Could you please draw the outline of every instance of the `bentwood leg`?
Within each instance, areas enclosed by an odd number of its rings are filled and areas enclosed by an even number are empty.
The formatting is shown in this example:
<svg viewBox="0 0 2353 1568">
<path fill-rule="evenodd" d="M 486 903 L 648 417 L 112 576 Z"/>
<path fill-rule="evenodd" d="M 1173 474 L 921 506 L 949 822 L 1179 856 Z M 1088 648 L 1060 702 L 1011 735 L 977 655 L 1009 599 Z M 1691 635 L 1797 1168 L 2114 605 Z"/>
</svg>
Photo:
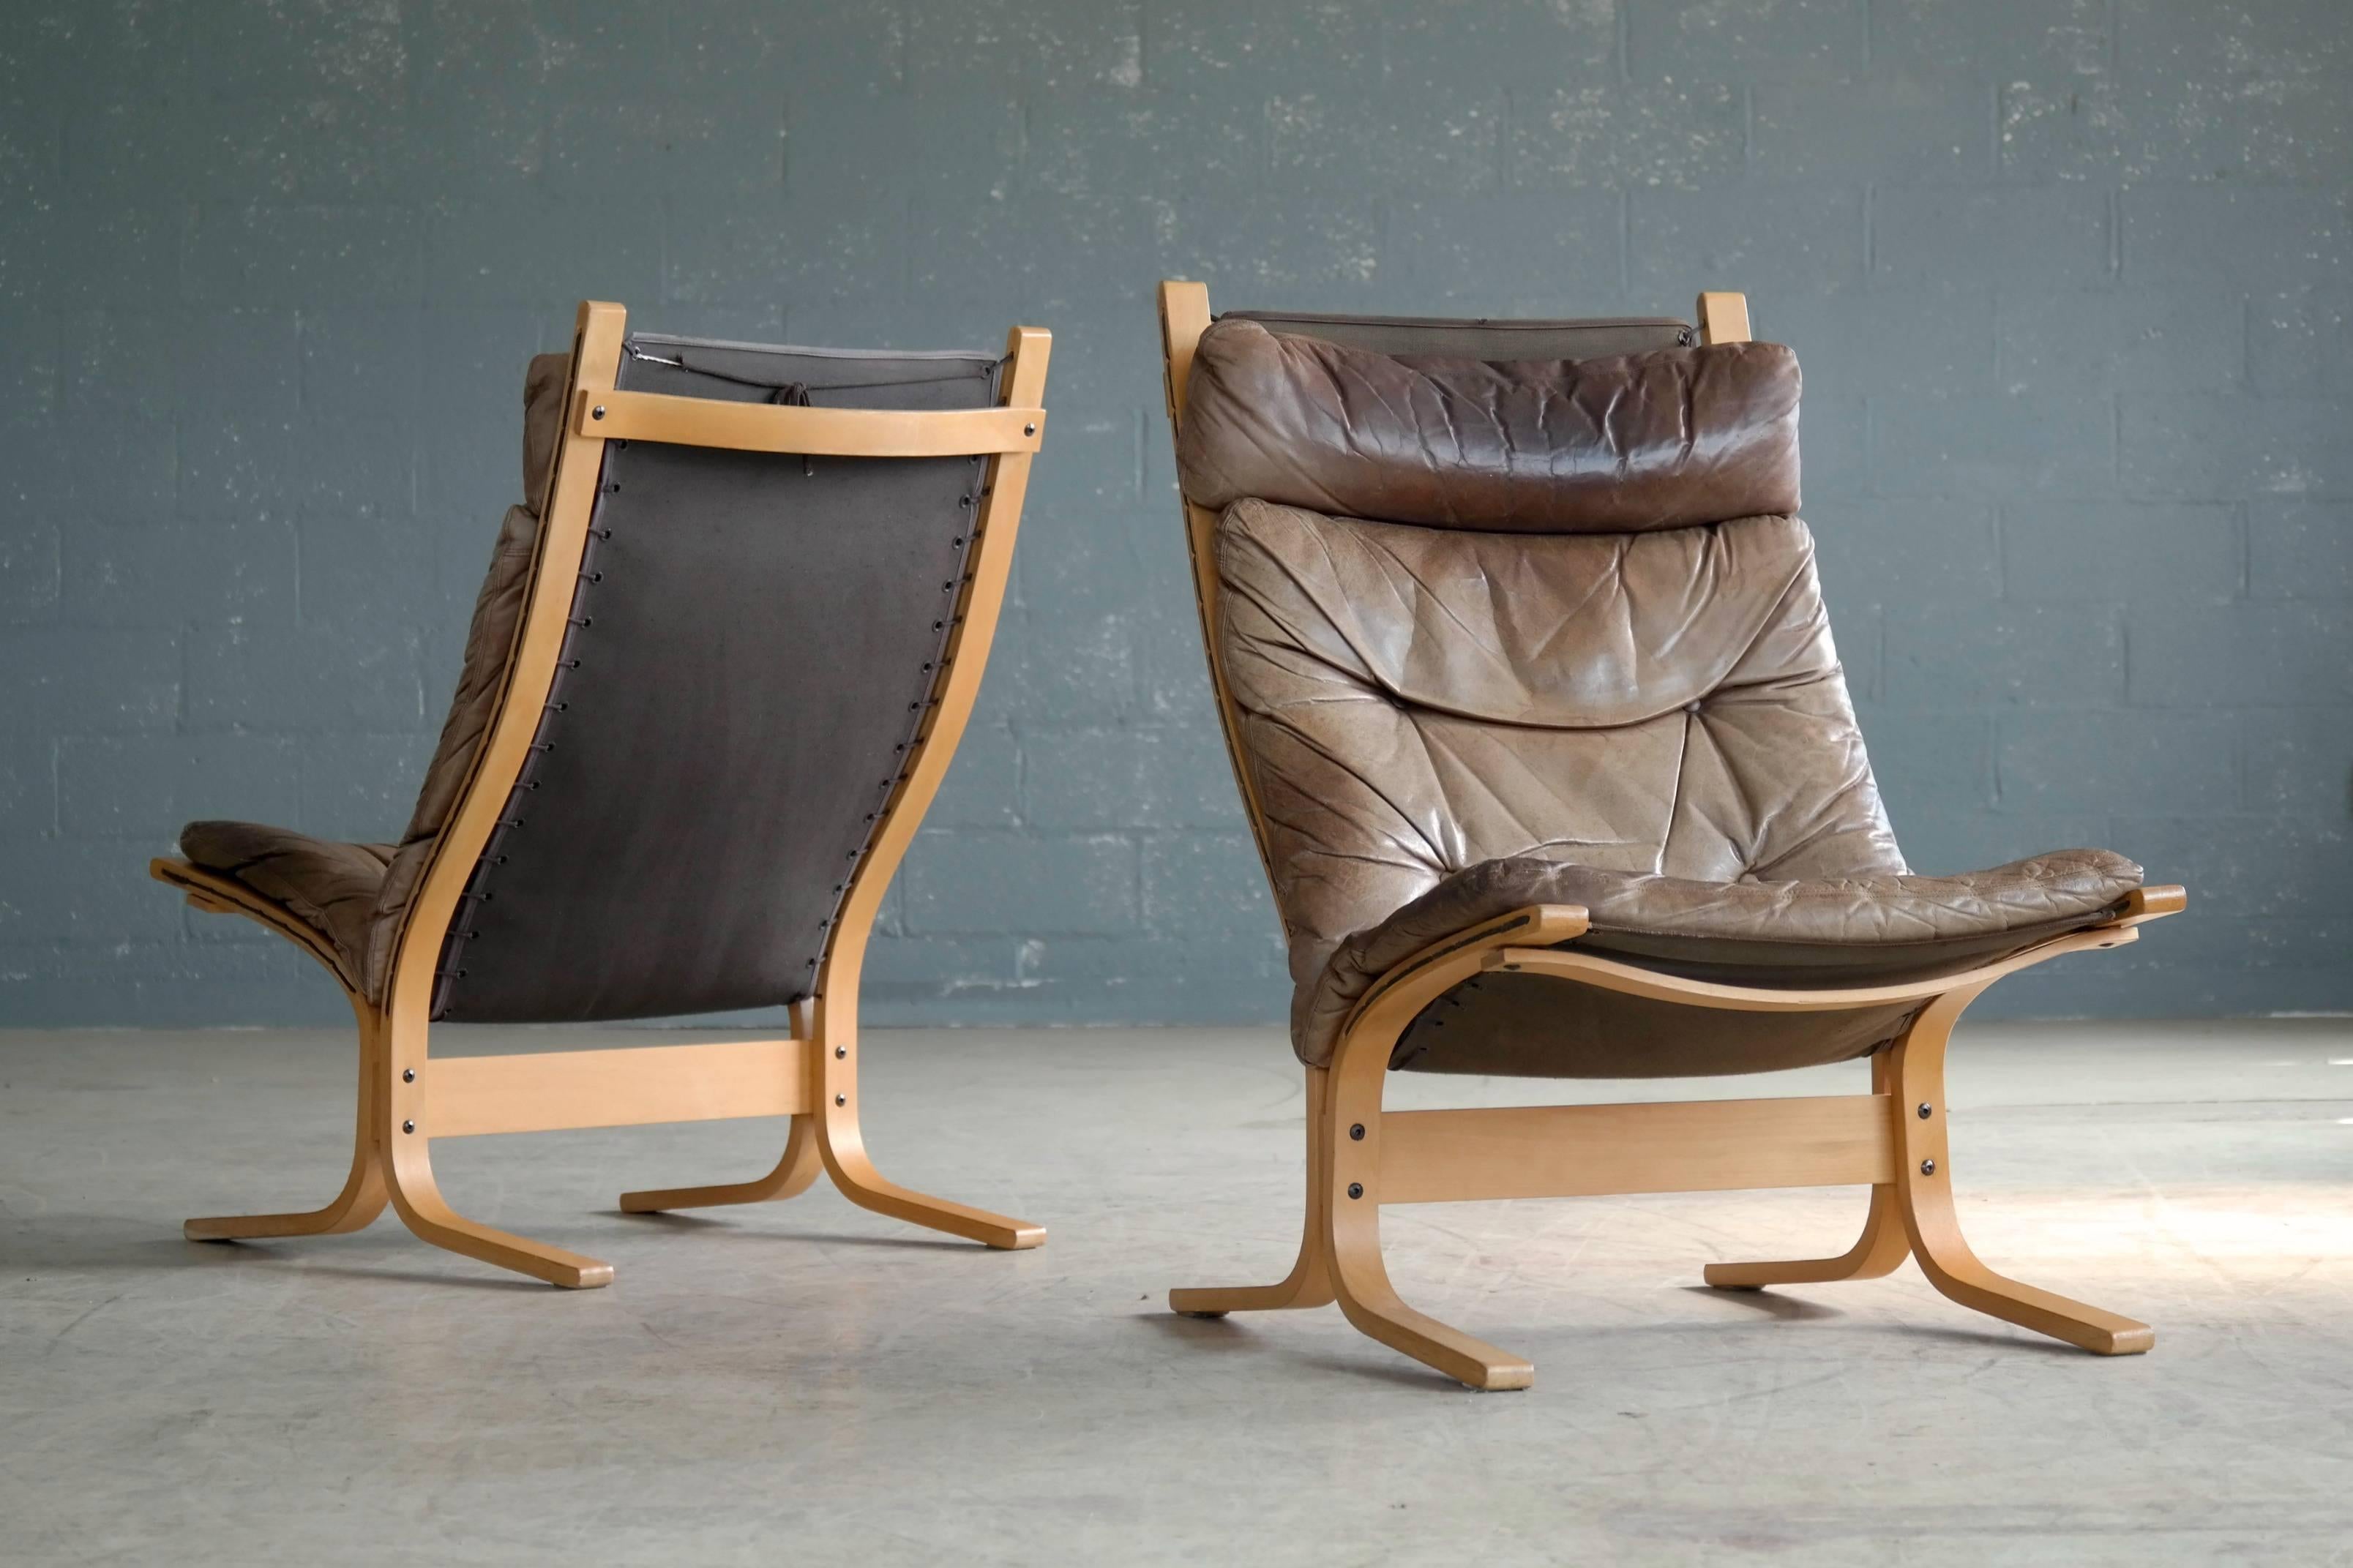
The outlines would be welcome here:
<svg viewBox="0 0 2353 1568">
<path fill-rule="evenodd" d="M 354 1012 L 359 1041 L 357 1105 L 353 1153 L 346 1180 L 338 1194 L 322 1208 L 307 1212 L 190 1218 L 184 1223 L 184 1235 L 192 1241 L 212 1241 L 350 1233 L 366 1227 L 384 1211 L 388 1195 L 379 1155 L 374 1141 L 378 1076 L 375 1057 L 375 1012 L 362 997 L 346 992 Z"/>
<path fill-rule="evenodd" d="M 1910 1253 L 1910 1243 L 1903 1220 L 1897 1189 L 1891 1184 L 1873 1184 L 1862 1236 L 1846 1253 L 1831 1258 L 1710 1264 L 1704 1270 L 1704 1282 L 1718 1289 L 1754 1289 L 1771 1285 L 1834 1282 L 1883 1277 L 1896 1268 Z M 1874 1094 L 1893 1093 L 1892 1053 L 1883 1050 L 1872 1058 L 1872 1088 Z M 1900 1116 L 1905 1107 L 1897 1100 L 1894 1110 Z"/>
<path fill-rule="evenodd" d="M 380 1022 L 375 1057 L 380 1065 L 378 1105 L 384 1109 L 374 1132 L 383 1151 L 391 1205 L 412 1232 L 436 1246 L 568 1289 L 589 1289 L 609 1284 L 614 1274 L 610 1264 L 484 1226 L 458 1215 L 439 1193 L 430 1162 L 430 1131 L 403 1110 L 401 1089 L 416 1088 L 414 1076 L 428 1067 L 423 1023 L 405 1030 L 396 1012 Z"/>
<path fill-rule="evenodd" d="M 1926 1008 L 1894 1050 L 1891 1072 L 1896 1090 L 1896 1184 L 1910 1247 L 1935 1289 L 1963 1305 L 2104 1355 L 2139 1354 L 2152 1348 L 2155 1331 L 2147 1324 L 2005 1278 L 1979 1261 L 1961 1234 L 1953 1205 L 1944 1068 L 1951 1027 L 1958 1016 L 1985 986 L 1981 984 L 1948 993 Z M 1904 1110 L 1921 1106 L 1930 1110 L 1926 1118 Z"/>
<path fill-rule="evenodd" d="M 1396 1031 L 1368 1019 L 1344 1037 L 1329 1073 L 1328 1151 L 1324 1185 L 1334 1283 L 1343 1312 L 1360 1331 L 1475 1389 L 1493 1390 L 1524 1389 L 1533 1384 L 1533 1363 L 1437 1321 L 1402 1302 L 1387 1276 L 1379 1237 L 1381 1106 L 1384 1080 Z"/>
<path fill-rule="evenodd" d="M 1008 1251 L 1039 1247 L 1046 1238 L 1045 1227 L 902 1187 L 880 1174 L 865 1150 L 853 1097 L 847 1105 L 820 1107 L 821 1151 L 826 1167 L 846 1197 L 862 1208 Z"/>
<path fill-rule="evenodd" d="M 822 1163 L 844 1195 L 860 1207 L 1005 1250 L 1027 1249 L 1042 1244 L 1047 1235 L 1042 1226 L 905 1188 L 881 1176 L 866 1150 L 860 1118 L 856 977 L 862 949 L 829 961 L 842 967 L 826 978 L 814 1009 L 816 1119 Z"/>
<path fill-rule="evenodd" d="M 1269 1310 L 1321 1307 L 1336 1300 L 1329 1265 L 1330 1122 L 1326 1068 L 1305 1068 L 1306 1195 L 1304 1226 L 1298 1256 L 1288 1276 L 1273 1285 L 1174 1289 L 1168 1297 L 1172 1310 L 1194 1317 L 1219 1317 L 1233 1311 Z"/>
</svg>

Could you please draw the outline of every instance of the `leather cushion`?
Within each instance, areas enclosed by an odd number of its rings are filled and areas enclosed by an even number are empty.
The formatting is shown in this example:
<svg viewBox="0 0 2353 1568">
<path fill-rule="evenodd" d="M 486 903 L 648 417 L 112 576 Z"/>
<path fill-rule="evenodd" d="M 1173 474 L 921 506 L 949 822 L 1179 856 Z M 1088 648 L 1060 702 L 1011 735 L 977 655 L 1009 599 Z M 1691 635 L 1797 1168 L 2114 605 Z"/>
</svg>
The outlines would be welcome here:
<svg viewBox="0 0 2353 1568">
<path fill-rule="evenodd" d="M 290 911 L 323 937 L 333 955 L 335 971 L 349 989 L 365 994 L 365 950 L 380 886 L 395 849 L 389 845 L 329 842 L 283 828 L 236 821 L 199 821 L 187 824 L 178 838 L 182 851 L 196 868 L 233 878 L 265 899 Z"/>
<path fill-rule="evenodd" d="M 1453 876 L 1486 861 L 1524 858 L 1706 881 L 1815 879 L 1907 872 L 1877 796 L 1814 575 L 1810 537 L 1798 521 L 1774 517 L 1644 536 L 1535 538 L 1414 529 L 1244 501 L 1229 510 L 1219 531 L 1221 660 L 1265 834 L 1300 996 L 1293 1041 L 1308 1052 L 1307 998 L 1335 950 Z"/>
<path fill-rule="evenodd" d="M 1803 523 L 1778 515 L 1639 536 L 1539 538 L 1403 527 L 1245 500 L 1219 525 L 1220 649 L 1247 767 L 1261 811 L 1294 976 L 1293 1045 L 1311 1064 L 1327 1060 L 1342 1019 L 1377 974 L 1432 941 L 1530 902 L 1585 904 L 1597 928 L 1583 942 L 1638 963 L 1744 984 L 1848 984 L 1957 971 L 2103 914 L 2139 882 L 2137 867 L 2105 851 L 2071 851 L 1958 879 L 1913 877 L 1886 820 L 1848 698 Z M 1548 1016 L 1609 1017 L 1616 1033 L 1596 1039 L 1509 1015 L 1513 1041 L 1456 1026 L 1452 1062 L 1511 1060 L 1517 1070 L 1580 1073 L 1645 1059 L 1713 1071 L 1799 1065 L 1788 1053 L 1873 1047 L 1841 1031 L 1894 1028 L 1908 1009 L 1813 1037 L 1757 1026 L 1746 1054 L 1713 1023 L 1690 1025 L 1691 1051 L 1627 1034 L 1629 1008 L 1586 999 L 1567 1005 L 1547 980 Z M 1505 1070 L 1451 1065 L 1416 1041 L 1412 1064 L 1440 1070 Z"/>
<path fill-rule="evenodd" d="M 1590 915 L 1590 931 L 1565 946 L 1688 977 L 1749 986 L 1803 987 L 1882 984 L 1957 973 L 2110 916 L 2142 881 L 2141 868 L 2111 851 L 2072 848 L 1960 876 L 1871 875 L 1811 880 L 1720 882 L 1611 870 L 1534 858 L 1498 858 L 1454 874 L 1378 924 L 1341 943 L 1306 996 L 1300 1045 L 1310 1061 L 1326 1060 L 1349 1011 L 1382 973 L 1454 933 L 1532 904 L 1577 904 Z M 1433 1047 L 1409 1033 L 1398 1052 L 1401 1061 Z M 1564 983 L 1549 976 L 1527 979 L 1559 1002 Z"/>
<path fill-rule="evenodd" d="M 1681 348 L 1604 359 L 1493 362 L 1377 353 L 1314 337 L 1279 334 L 1250 320 L 1225 317 L 1202 334 L 1192 368 L 1177 455 L 1181 489 L 1191 502 L 1218 510 L 1246 498 L 1425 527 L 1527 532 L 1640 532 L 1798 510 L 1799 375 L 1796 355 L 1779 344 L 1750 343 Z"/>
</svg>

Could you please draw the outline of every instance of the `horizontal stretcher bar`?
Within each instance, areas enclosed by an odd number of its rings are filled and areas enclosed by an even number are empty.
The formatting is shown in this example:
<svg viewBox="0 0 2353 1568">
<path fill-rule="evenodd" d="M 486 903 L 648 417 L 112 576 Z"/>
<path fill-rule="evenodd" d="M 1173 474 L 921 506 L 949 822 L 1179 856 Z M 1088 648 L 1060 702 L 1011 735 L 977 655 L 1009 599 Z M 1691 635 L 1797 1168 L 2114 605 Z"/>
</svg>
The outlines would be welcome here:
<svg viewBox="0 0 2353 1568">
<path fill-rule="evenodd" d="M 1378 1198 L 1382 1204 L 1883 1184 L 1894 1180 L 1894 1142 L 1890 1096 L 1877 1094 L 1733 1100 L 1452 1110 L 1386 1113 L 1379 1121 Z"/>
<path fill-rule="evenodd" d="M 1040 446 L 1045 416 L 1042 408 L 990 407 L 953 410 L 871 410 L 756 404 L 631 392 L 579 392 L 570 426 L 578 436 L 803 455 L 901 458 L 1035 452 Z"/>
<path fill-rule="evenodd" d="M 425 1104 L 417 1131 L 430 1137 L 446 1137 L 800 1114 L 808 1109 L 809 1042 L 786 1039 L 477 1057 L 434 1058 L 420 1071 Z"/>
</svg>

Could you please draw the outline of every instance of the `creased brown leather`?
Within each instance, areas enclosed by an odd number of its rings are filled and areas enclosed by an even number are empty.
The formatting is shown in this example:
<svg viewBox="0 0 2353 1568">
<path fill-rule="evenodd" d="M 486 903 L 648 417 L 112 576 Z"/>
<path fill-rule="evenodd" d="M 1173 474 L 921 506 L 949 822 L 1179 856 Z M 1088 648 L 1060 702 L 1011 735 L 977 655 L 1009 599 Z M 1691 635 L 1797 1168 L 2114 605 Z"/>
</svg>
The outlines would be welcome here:
<svg viewBox="0 0 2353 1568">
<path fill-rule="evenodd" d="M 394 852 L 392 846 L 324 841 L 286 829 L 233 821 L 199 821 L 187 824 L 178 838 L 182 852 L 198 868 L 233 878 L 267 900 L 283 907 L 324 937 L 333 954 L 335 971 L 348 987 L 364 994 L 366 939 L 385 869 Z"/>
<path fill-rule="evenodd" d="M 541 513 L 562 433 L 563 396 L 569 384 L 570 359 L 569 353 L 550 353 L 534 356 L 527 366 L 524 395 L 525 413 L 522 450 L 522 506 L 535 517 Z"/>
<path fill-rule="evenodd" d="M 1244 500 L 1228 510 L 1219 530 L 1221 658 L 1267 835 L 1293 963 L 1293 1044 L 1311 1065 L 1328 1061 L 1341 1021 L 1380 971 L 1455 930 L 1534 901 L 1585 904 L 1596 921 L 1587 943 L 1645 963 L 1749 984 L 1836 984 L 1951 972 L 2098 917 L 2140 881 L 2132 863 L 2098 850 L 2068 851 L 1963 878 L 1912 877 L 1886 821 L 1848 698 L 1803 522 L 1779 515 L 1638 535 L 1535 537 L 1397 526 Z M 1442 1071 L 1757 1071 L 1871 1049 L 1908 1011 L 1808 1035 L 1685 1008 L 1666 1038 L 1615 1002 L 1561 998 L 1551 981 L 1509 1017 L 1516 1039 L 1456 1026 L 1443 1042 L 1409 1037 L 1404 1064 Z M 1544 994 L 1605 1034 L 1525 1033 Z"/>
<path fill-rule="evenodd" d="M 1795 354 L 1778 344 L 1747 343 L 1673 349 L 1607 359 L 1493 363 L 1383 355 L 1314 338 L 1271 333 L 1255 321 L 1229 318 L 1213 324 L 1198 341 L 1177 447 L 1179 482 L 1191 502 L 1217 510 L 1245 498 L 1428 527 L 1524 532 L 1636 532 L 1798 510 L 1799 374 Z"/>
<path fill-rule="evenodd" d="M 522 610 L 541 523 L 536 511 L 560 436 L 563 395 L 568 381 L 568 354 L 535 356 L 527 372 L 522 461 L 528 503 L 508 509 L 473 615 L 459 686 L 407 830 L 398 846 L 341 844 L 253 823 L 193 822 L 182 834 L 181 847 L 197 866 L 230 873 L 325 934 L 338 956 L 337 971 L 356 992 L 381 1002 L 400 922 L 470 770 L 505 674 Z"/>
<path fill-rule="evenodd" d="M 1970 968 L 2110 916 L 2142 879 L 2140 867 L 2109 851 L 2074 848 L 1956 877 L 1883 874 L 1793 881 L 1709 881 L 1618 871 L 1532 858 L 1492 859 L 1451 876 L 1381 922 L 1339 944 L 1314 991 L 1307 1020 L 1311 1037 L 1335 1041 L 1347 1012 L 1382 973 L 1460 931 L 1534 904 L 1577 904 L 1589 913 L 1589 933 L 1565 945 L 1660 970 L 1726 984 L 1774 987 L 1844 986 L 1898 983 Z M 1402 1062 L 1446 1042 L 1415 1038 L 1409 1030 L 1398 1053 Z M 1688 1061 L 1692 1046 L 1686 1039 L 1659 1051 L 1667 1061 Z M 1753 1035 L 1756 1018 L 1737 1014 L 1728 1027 Z M 1685 1032 L 1704 1032 L 1705 1025 L 1694 1020 Z"/>
</svg>

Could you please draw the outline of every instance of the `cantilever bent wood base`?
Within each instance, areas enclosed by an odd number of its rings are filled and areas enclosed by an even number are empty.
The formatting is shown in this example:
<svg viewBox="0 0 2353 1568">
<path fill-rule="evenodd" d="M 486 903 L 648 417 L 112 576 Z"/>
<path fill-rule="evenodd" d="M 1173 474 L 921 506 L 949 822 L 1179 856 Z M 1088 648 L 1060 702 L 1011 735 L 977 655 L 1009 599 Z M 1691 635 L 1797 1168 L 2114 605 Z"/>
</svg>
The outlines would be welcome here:
<svg viewBox="0 0 2353 1568">
<path fill-rule="evenodd" d="M 183 1231 L 193 1241 L 343 1234 L 370 1225 L 389 1204 L 415 1234 L 438 1246 L 565 1288 L 609 1284 L 610 1264 L 480 1225 L 455 1213 L 438 1192 L 429 1156 L 434 1137 L 777 1115 L 791 1117 L 785 1152 L 767 1176 L 739 1184 L 625 1193 L 618 1206 L 631 1213 L 784 1199 L 807 1189 L 821 1168 L 856 1205 L 1005 1250 L 1040 1245 L 1042 1227 L 900 1187 L 879 1174 L 866 1151 L 859 1115 L 857 1001 L 863 959 L 879 904 L 949 765 L 977 693 L 1004 597 L 1032 456 L 1039 445 L 1050 335 L 1036 328 L 1011 331 L 998 407 L 954 414 L 823 410 L 615 394 L 626 316 L 620 305 L 589 301 L 580 306 L 567 405 L 582 412 L 564 436 L 550 489 L 541 550 L 502 692 L 468 784 L 406 917 L 382 1004 L 351 989 L 320 933 L 236 881 L 175 858 L 153 860 L 150 872 L 201 910 L 253 918 L 302 948 L 335 976 L 355 1013 L 360 1050 L 354 1153 L 343 1190 L 317 1211 L 189 1219 Z M 427 1049 L 433 971 L 452 912 L 516 779 L 552 683 L 585 546 L 605 441 L 648 430 L 663 441 L 728 447 L 891 457 L 943 452 L 987 455 L 968 563 L 924 721 L 836 917 L 810 999 L 794 1006 L 791 1038 L 483 1058 L 433 1058 Z"/>
<path fill-rule="evenodd" d="M 1971 1001 L 2003 975 L 2072 952 L 2118 947 L 2137 940 L 2137 925 L 2183 908 L 2180 888 L 2148 888 L 2134 895 L 2115 921 L 2050 940 L 1996 963 L 1913 985 L 1810 991 L 1723 986 L 1651 972 L 1553 945 L 1584 931 L 1585 910 L 1562 905 L 1526 909 L 1424 950 L 1382 977 L 1350 1019 L 1329 1067 L 1307 1068 L 1308 1212 L 1300 1254 L 1289 1276 L 1276 1286 L 1172 1290 L 1171 1309 L 1194 1317 L 1338 1303 L 1358 1330 L 1475 1389 L 1523 1389 L 1533 1382 L 1532 1363 L 1418 1312 L 1398 1297 L 1383 1265 L 1377 1218 L 1382 1204 L 1767 1187 L 1869 1184 L 1873 1192 L 1862 1237 L 1838 1258 L 1708 1265 L 1705 1282 L 1725 1289 L 1880 1277 L 1914 1257 L 1934 1287 L 1961 1304 L 2105 1355 L 2141 1353 L 2155 1342 L 2148 1325 L 2002 1277 L 1980 1262 L 1961 1235 L 1954 1209 L 1943 1074 L 1951 1026 Z M 1909 999 L 1925 1003 L 1901 1038 L 1871 1059 L 1871 1093 L 1839 1097 L 1383 1113 L 1382 1089 L 1397 1037 L 1424 1005 L 1466 978 L 1490 968 L 1533 971 L 1701 1007 L 1826 1013 Z"/>
</svg>

